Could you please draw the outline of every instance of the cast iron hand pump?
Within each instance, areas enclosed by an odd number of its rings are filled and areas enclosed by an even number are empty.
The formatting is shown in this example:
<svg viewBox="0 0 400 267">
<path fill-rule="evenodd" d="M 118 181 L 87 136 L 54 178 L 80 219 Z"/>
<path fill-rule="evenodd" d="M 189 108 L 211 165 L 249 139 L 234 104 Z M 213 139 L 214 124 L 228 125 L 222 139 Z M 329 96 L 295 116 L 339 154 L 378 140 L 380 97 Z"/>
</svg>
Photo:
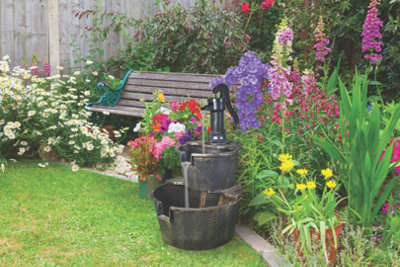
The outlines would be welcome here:
<svg viewBox="0 0 400 267">
<path fill-rule="evenodd" d="M 226 106 L 234 120 L 234 128 L 236 128 L 239 122 L 239 119 L 230 102 L 229 89 L 227 85 L 223 84 L 218 84 L 213 90 L 213 92 L 216 96 L 219 92 L 221 97 L 217 98 L 218 97 L 208 99 L 208 104 L 201 109 L 210 111 L 211 119 L 211 128 L 209 144 L 226 144 L 230 142 L 225 138 L 224 121 L 224 111 Z"/>
</svg>

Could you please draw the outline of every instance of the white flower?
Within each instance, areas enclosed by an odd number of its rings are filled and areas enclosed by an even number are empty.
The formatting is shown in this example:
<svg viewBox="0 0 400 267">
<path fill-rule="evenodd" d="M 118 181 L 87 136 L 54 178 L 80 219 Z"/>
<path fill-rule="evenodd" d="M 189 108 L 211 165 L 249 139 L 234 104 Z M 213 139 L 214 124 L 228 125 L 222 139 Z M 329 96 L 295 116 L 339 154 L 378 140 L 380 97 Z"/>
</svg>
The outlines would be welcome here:
<svg viewBox="0 0 400 267">
<path fill-rule="evenodd" d="M 170 114 L 170 110 L 164 107 L 160 107 L 160 108 L 157 113 L 160 113 L 168 115 Z"/>
<path fill-rule="evenodd" d="M 90 151 L 94 149 L 94 145 L 90 143 L 89 143 L 86 148 L 87 148 L 88 151 Z"/>
<path fill-rule="evenodd" d="M 44 152 L 50 152 L 51 151 L 51 147 L 50 146 L 47 146 L 44 148 Z"/>
<path fill-rule="evenodd" d="M 168 129 L 168 133 L 183 132 L 187 131 L 186 130 L 186 126 L 185 125 L 178 122 L 176 123 L 172 123 L 170 124 Z"/>
<path fill-rule="evenodd" d="M 28 112 L 28 117 L 30 117 L 34 115 L 35 115 L 36 111 L 32 110 Z"/>
<path fill-rule="evenodd" d="M 1 169 L 4 174 L 5 169 L 5 165 L 3 164 L 1 164 Z"/>
<path fill-rule="evenodd" d="M 75 141 L 73 140 L 71 140 L 67 143 L 70 145 L 76 144 L 75 143 Z"/>
<path fill-rule="evenodd" d="M 93 64 L 93 61 L 89 60 L 88 61 L 87 59 L 86 64 L 89 65 Z"/>
<path fill-rule="evenodd" d="M 76 71 L 72 74 L 77 75 L 81 74 L 80 73 L 80 71 Z"/>
<path fill-rule="evenodd" d="M 110 112 L 106 111 L 103 111 L 103 114 L 106 115 L 110 115 Z"/>
<path fill-rule="evenodd" d="M 133 132 L 138 132 L 141 128 L 141 122 L 138 122 L 133 130 Z"/>
<path fill-rule="evenodd" d="M 93 71 L 92 73 L 95 77 L 96 75 L 97 77 L 98 73 L 97 71 Z"/>
<path fill-rule="evenodd" d="M 23 155 L 25 152 L 26 151 L 25 148 L 22 147 L 20 148 L 19 149 L 18 155 Z"/>
<path fill-rule="evenodd" d="M 54 138 L 50 138 L 52 137 L 48 138 L 48 144 L 50 145 L 54 143 L 55 142 Z"/>
<path fill-rule="evenodd" d="M 71 168 L 73 172 L 77 172 L 79 169 L 78 165 L 74 164 L 73 164 Z"/>
<path fill-rule="evenodd" d="M 40 168 L 44 168 L 49 165 L 48 164 L 46 161 L 46 163 L 42 164 L 44 163 L 38 163 L 38 165 Z"/>
<path fill-rule="evenodd" d="M 111 79 L 115 79 L 115 77 L 111 75 L 108 75 L 108 78 Z"/>
<path fill-rule="evenodd" d="M 10 60 L 10 59 L 9 55 L 6 55 L 2 57 L 3 62 L 4 61 L 6 61 Z"/>
<path fill-rule="evenodd" d="M 63 70 L 64 68 L 65 67 L 59 66 L 55 67 L 59 70 Z"/>
</svg>

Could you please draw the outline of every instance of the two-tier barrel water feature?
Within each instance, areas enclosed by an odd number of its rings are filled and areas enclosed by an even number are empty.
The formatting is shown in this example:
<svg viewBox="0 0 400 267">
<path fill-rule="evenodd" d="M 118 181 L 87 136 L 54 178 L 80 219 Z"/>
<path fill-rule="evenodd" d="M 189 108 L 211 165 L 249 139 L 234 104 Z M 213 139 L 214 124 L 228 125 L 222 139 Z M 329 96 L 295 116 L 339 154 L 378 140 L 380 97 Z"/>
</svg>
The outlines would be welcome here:
<svg viewBox="0 0 400 267">
<path fill-rule="evenodd" d="M 170 245 L 187 250 L 202 250 L 216 248 L 228 242 L 232 239 L 236 222 L 238 205 L 242 195 L 242 187 L 235 182 L 235 177 L 238 153 L 241 148 L 240 144 L 230 142 L 225 138 L 224 121 L 224 111 L 226 105 L 234 120 L 235 128 L 238 123 L 238 117 L 230 103 L 228 86 L 221 84 L 212 89 L 216 97 L 208 100 L 208 105 L 202 109 L 210 111 L 211 123 L 210 142 L 189 142 L 177 148 L 181 160 L 184 179 L 172 180 L 156 188 L 153 192 L 152 197 L 155 204 L 163 240 Z"/>
</svg>

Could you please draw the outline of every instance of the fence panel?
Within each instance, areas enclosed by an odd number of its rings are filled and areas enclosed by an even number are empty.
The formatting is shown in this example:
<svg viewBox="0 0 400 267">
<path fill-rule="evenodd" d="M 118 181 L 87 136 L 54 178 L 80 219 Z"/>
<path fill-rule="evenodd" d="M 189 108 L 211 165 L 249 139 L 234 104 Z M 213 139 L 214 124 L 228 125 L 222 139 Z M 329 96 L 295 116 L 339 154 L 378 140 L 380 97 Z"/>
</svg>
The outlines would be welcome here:
<svg viewBox="0 0 400 267">
<path fill-rule="evenodd" d="M 53 0 L 0 0 L 0 56 L 10 55 L 12 67 L 18 65 L 28 67 L 32 65 L 32 55 L 35 54 L 42 65 L 46 59 L 52 64 L 60 64 L 65 67 L 80 67 L 82 63 L 76 62 L 79 58 L 86 57 L 89 53 L 92 43 L 88 41 L 91 36 L 84 28 L 90 26 L 90 20 L 86 17 L 79 19 L 75 16 L 76 12 L 93 8 L 97 4 L 107 11 L 125 12 L 128 16 L 140 19 L 160 11 L 160 7 L 156 4 L 156 0 Z M 103 58 L 118 56 L 118 47 L 124 45 L 122 37 L 115 33 L 111 33 L 102 45 L 104 52 Z M 193 5 L 196 0 L 173 0 L 188 8 Z M 234 0 L 210 0 L 219 7 L 225 7 L 225 4 Z M 131 36 L 135 34 L 133 28 Z"/>
</svg>

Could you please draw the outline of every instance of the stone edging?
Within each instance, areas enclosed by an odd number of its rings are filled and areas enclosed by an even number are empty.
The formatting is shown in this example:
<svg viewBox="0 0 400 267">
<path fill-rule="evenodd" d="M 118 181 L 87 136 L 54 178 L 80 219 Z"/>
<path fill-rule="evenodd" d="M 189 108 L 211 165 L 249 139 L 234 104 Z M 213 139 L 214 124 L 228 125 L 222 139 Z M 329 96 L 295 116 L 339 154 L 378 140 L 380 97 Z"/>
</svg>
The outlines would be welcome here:
<svg viewBox="0 0 400 267">
<path fill-rule="evenodd" d="M 268 266 L 272 267 L 285 266 L 289 266 L 284 260 L 284 259 L 280 257 L 276 249 L 270 243 L 255 232 L 247 227 L 242 225 L 236 225 L 235 229 L 235 233 L 245 242 L 249 245 L 257 252 L 262 254 L 263 259 L 267 264 Z"/>
</svg>

